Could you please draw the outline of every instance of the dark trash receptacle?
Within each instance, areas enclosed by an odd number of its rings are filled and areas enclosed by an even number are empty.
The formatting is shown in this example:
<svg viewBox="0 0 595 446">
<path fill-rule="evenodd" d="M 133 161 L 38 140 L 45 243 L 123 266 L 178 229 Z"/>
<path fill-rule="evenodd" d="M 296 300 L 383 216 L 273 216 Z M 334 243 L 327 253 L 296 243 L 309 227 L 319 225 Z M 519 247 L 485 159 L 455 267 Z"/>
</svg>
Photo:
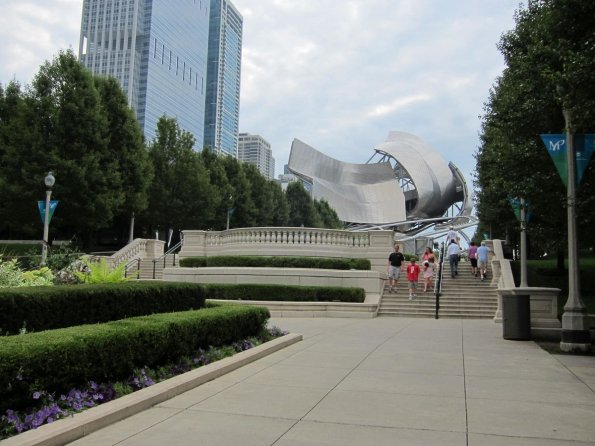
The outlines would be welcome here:
<svg viewBox="0 0 595 446">
<path fill-rule="evenodd" d="M 502 300 L 503 337 L 508 340 L 531 340 L 530 319 L 530 295 L 503 295 Z"/>
</svg>

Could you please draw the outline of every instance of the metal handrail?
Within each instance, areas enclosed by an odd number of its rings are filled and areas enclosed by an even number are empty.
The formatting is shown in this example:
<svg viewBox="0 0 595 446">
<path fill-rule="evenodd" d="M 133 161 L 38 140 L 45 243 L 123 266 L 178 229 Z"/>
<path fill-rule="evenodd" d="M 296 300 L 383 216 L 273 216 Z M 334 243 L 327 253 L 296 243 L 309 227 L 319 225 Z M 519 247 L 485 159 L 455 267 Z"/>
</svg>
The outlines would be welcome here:
<svg viewBox="0 0 595 446">
<path fill-rule="evenodd" d="M 135 263 L 137 267 L 136 276 L 137 279 L 140 279 L 141 259 L 139 258 L 135 258 L 126 263 L 124 270 L 124 277 L 128 277 L 129 270 L 133 268 L 131 268 Z"/>
<path fill-rule="evenodd" d="M 175 245 L 169 249 L 161 256 L 157 258 L 152 260 L 153 262 L 153 279 L 157 278 L 156 277 L 156 263 L 161 260 L 163 259 L 163 268 L 167 267 L 166 266 L 166 259 L 168 255 L 173 254 L 173 261 L 172 266 L 176 266 L 175 255 L 177 253 L 173 252 L 179 249 L 183 244 L 183 239 L 182 239 Z"/>
<path fill-rule="evenodd" d="M 440 300 L 444 267 L 445 248 L 445 244 L 442 243 L 439 261 L 438 263 L 439 267 L 437 276 L 436 277 L 436 281 L 434 289 L 435 291 L 435 296 L 436 300 L 435 307 L 435 319 L 438 319 L 439 317 Z"/>
</svg>

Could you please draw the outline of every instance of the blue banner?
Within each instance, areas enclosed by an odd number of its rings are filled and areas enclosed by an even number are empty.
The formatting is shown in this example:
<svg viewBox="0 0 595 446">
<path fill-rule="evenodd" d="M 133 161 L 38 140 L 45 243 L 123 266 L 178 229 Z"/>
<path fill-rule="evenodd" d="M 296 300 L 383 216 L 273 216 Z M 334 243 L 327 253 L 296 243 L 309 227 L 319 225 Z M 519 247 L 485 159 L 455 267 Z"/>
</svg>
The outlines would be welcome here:
<svg viewBox="0 0 595 446">
<path fill-rule="evenodd" d="M 586 170 L 591 159 L 594 149 L 594 144 L 595 134 L 585 134 L 583 135 L 577 135 L 575 139 L 576 167 L 577 181 L 577 186 L 581 183 L 584 173 Z"/>
<path fill-rule="evenodd" d="M 567 143 L 565 134 L 542 134 L 540 136 L 553 161 L 564 184 L 567 188 L 567 178 L 568 174 L 567 169 Z M 594 149 L 594 134 L 578 134 L 574 136 L 574 147 L 576 162 L 576 185 L 579 186 L 592 156 Z"/>
<path fill-rule="evenodd" d="M 508 199 L 513 209 L 515 215 L 518 221 L 521 222 L 521 210 L 522 206 L 520 198 L 515 198 L 509 197 Z M 530 204 L 528 200 L 525 200 L 524 204 L 525 210 L 525 222 L 529 222 L 531 217 Z"/>
<path fill-rule="evenodd" d="M 55 210 L 59 202 L 59 200 L 50 200 L 49 205 L 49 219 L 48 224 L 50 223 Z M 45 207 L 46 209 L 45 201 L 38 201 L 38 207 L 41 217 L 43 225 L 44 223 L 45 225 Z"/>
<path fill-rule="evenodd" d="M 565 186 L 567 187 L 567 178 L 568 174 L 567 161 L 567 153 L 566 134 L 541 134 L 541 138 L 558 171 L 559 174 Z"/>
</svg>

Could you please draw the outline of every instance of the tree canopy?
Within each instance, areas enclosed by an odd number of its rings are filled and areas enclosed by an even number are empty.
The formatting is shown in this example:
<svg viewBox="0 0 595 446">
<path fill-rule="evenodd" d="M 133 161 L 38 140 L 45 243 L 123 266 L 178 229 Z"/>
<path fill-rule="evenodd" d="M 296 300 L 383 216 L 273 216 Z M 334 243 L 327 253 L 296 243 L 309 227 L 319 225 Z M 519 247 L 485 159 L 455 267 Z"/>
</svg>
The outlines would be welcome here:
<svg viewBox="0 0 595 446">
<path fill-rule="evenodd" d="M 327 202 L 314 201 L 301 185 L 292 185 L 285 194 L 280 185 L 263 177 L 255 167 L 230 157 L 219 157 L 209 150 L 194 152 L 195 137 L 179 127 L 176 119 L 164 116 L 158 122 L 156 136 L 152 141 L 145 142 L 138 122 L 117 80 L 113 78 L 94 76 L 77 61 L 72 51 L 64 51 L 41 66 L 31 85 L 23 88 L 16 80 L 0 88 L 0 232 L 4 238 L 40 238 L 42 227 L 36 204 L 45 197 L 44 176 L 51 170 L 56 178 L 51 197 L 61 202 L 52 218 L 50 239 L 76 237 L 87 247 L 92 244 L 102 229 L 115 232 L 123 242 L 127 239 L 130 218 L 137 215 L 137 236 L 153 236 L 155 230 L 204 229 L 225 230 L 229 209 L 231 227 L 304 225 L 309 226 L 340 227 L 341 223 Z"/>
<path fill-rule="evenodd" d="M 578 0 L 529 0 L 526 7 L 521 7 L 515 14 L 515 28 L 502 36 L 498 46 L 505 59 L 506 67 L 491 89 L 483 114 L 479 148 L 476 153 L 477 169 L 475 181 L 478 215 L 480 219 L 480 232 L 491 232 L 494 238 L 513 238 L 518 231 L 518 225 L 509 202 L 509 198 L 524 197 L 530 204 L 531 219 L 528 226 L 529 241 L 535 254 L 562 250 L 567 245 L 560 229 L 566 227 L 566 190 L 539 136 L 544 133 L 563 133 L 566 126 L 562 109 L 569 110 L 571 117 L 571 133 L 593 133 L 595 106 L 595 3 Z M 594 179 L 592 162 L 585 175 L 577 197 L 578 225 L 581 239 L 591 245 L 594 240 L 592 231 L 586 231 L 595 217 L 594 197 L 591 191 Z"/>
</svg>

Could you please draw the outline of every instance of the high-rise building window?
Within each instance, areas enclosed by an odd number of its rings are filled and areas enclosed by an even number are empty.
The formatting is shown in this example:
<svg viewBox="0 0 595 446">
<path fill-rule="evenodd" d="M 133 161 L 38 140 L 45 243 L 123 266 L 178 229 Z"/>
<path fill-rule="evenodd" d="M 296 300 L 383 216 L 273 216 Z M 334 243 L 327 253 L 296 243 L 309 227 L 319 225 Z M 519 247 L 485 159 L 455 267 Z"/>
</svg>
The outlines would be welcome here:
<svg viewBox="0 0 595 446">
<path fill-rule="evenodd" d="M 205 99 L 206 106 L 205 117 L 205 130 L 204 145 L 209 147 L 217 153 L 229 154 L 237 158 L 241 67 L 241 54 L 243 18 L 229 0 L 210 0 L 210 16 L 208 63 Z"/>
<path fill-rule="evenodd" d="M 150 0 L 83 0 L 83 18 L 81 22 L 81 45 L 78 58 L 95 73 L 117 74 L 144 133 L 147 140 L 154 139 L 157 121 L 163 116 L 176 117 L 181 128 L 193 134 L 197 141 L 195 149 L 201 149 L 204 136 L 204 97 L 192 82 L 192 77 L 206 77 L 209 21 L 204 15 L 205 9 L 197 8 L 196 0 L 177 0 L 173 2 Z M 172 82 L 174 63 L 176 75 L 189 76 L 188 82 Z M 190 69 L 190 75 L 185 72 L 186 64 Z M 105 7 L 105 16 L 100 5 Z M 96 36 L 100 36 L 99 41 L 95 41 Z"/>
</svg>

